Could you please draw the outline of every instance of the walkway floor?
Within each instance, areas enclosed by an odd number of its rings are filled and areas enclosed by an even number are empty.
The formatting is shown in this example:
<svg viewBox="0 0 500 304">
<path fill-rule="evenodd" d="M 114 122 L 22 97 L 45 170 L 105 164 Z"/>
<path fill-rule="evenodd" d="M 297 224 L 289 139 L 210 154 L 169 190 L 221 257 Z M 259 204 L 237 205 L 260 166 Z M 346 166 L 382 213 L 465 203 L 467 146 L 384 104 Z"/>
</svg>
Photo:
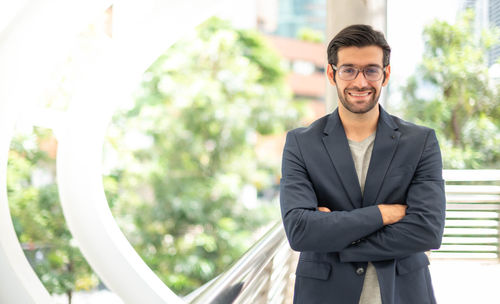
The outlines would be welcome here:
<svg viewBox="0 0 500 304">
<path fill-rule="evenodd" d="M 481 260 L 457 260 L 431 259 L 430 271 L 432 275 L 433 283 L 438 304 L 500 304 L 500 262 Z M 124 304 L 115 294 L 108 291 L 98 291 L 100 292 L 77 293 L 72 304 Z M 67 303 L 65 296 L 55 296 L 55 303 L 60 304 Z"/>
<path fill-rule="evenodd" d="M 432 259 L 430 268 L 436 297 L 438 304 L 500 304 L 500 262 L 481 260 L 448 260 Z"/>
</svg>

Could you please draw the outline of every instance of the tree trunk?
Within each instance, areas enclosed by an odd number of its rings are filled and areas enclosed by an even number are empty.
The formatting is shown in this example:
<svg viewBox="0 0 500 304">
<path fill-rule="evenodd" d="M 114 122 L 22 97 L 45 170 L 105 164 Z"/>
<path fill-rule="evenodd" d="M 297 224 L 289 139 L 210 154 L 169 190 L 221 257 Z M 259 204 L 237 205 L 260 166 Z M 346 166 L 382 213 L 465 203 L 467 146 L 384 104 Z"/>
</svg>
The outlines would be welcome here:
<svg viewBox="0 0 500 304">
<path fill-rule="evenodd" d="M 67 290 L 66 295 L 67 293 L 68 300 L 68 304 L 71 304 L 72 302 L 72 290 Z"/>
<path fill-rule="evenodd" d="M 453 145 L 456 147 L 460 147 L 462 146 L 461 133 L 461 128 L 458 119 L 458 112 L 456 108 L 454 110 L 453 108 L 451 120 L 453 136 Z"/>
</svg>

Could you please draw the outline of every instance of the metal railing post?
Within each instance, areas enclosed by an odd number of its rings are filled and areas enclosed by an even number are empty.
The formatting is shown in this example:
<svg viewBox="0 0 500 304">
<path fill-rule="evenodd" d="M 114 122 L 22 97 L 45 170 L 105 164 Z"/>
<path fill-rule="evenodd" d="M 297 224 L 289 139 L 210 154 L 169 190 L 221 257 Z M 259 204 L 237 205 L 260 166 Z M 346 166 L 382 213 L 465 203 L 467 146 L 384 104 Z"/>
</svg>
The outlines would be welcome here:
<svg viewBox="0 0 500 304">
<path fill-rule="evenodd" d="M 286 278 L 287 280 L 286 287 L 284 291 L 284 299 L 283 304 L 292 304 L 293 300 L 294 289 L 295 281 L 295 272 L 299 256 L 299 253 L 292 251 L 288 259 L 288 270 L 289 268 L 288 274 Z"/>
<path fill-rule="evenodd" d="M 265 276 L 265 280 L 263 283 L 263 288 L 260 290 L 259 295 L 256 301 L 254 302 L 257 304 L 267 304 L 268 302 L 270 286 L 272 284 L 271 277 L 273 273 L 273 263 L 275 259 L 275 257 L 273 257 L 273 258 L 268 265 L 267 264 L 263 271 L 263 276 Z"/>
</svg>

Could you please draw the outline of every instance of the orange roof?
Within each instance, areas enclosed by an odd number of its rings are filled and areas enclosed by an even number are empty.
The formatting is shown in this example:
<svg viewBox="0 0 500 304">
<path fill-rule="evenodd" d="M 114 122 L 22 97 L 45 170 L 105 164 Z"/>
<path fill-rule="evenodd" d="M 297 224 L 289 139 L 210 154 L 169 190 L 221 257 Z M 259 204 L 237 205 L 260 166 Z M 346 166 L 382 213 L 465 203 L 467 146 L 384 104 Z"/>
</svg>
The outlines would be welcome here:
<svg viewBox="0 0 500 304">
<path fill-rule="evenodd" d="M 320 73 L 316 73 L 311 75 L 303 75 L 294 73 L 287 76 L 287 81 L 295 95 L 309 96 L 314 97 L 324 97 L 326 93 L 326 80 L 325 75 Z"/>
<path fill-rule="evenodd" d="M 302 118 L 302 124 L 303 126 L 307 126 L 309 125 L 316 120 L 322 117 L 326 114 L 326 106 L 324 102 L 322 101 L 314 100 L 310 100 L 312 101 L 308 102 L 307 106 L 309 110 L 305 117 Z"/>
<path fill-rule="evenodd" d="M 274 36 L 266 36 L 271 45 L 284 57 L 289 60 L 302 60 L 314 63 L 317 66 L 323 66 L 326 64 L 327 60 L 326 48 L 324 44 L 320 43 L 316 43 L 308 42 L 296 39 Z"/>
</svg>

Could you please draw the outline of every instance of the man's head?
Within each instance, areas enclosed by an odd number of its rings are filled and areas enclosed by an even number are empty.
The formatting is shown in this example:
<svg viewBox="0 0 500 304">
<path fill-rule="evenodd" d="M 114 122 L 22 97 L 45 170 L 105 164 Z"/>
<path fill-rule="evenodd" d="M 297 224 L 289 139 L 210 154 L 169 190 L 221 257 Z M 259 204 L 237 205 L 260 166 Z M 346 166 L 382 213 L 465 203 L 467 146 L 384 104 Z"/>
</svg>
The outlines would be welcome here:
<svg viewBox="0 0 500 304">
<path fill-rule="evenodd" d="M 329 64 L 338 65 L 338 52 L 341 48 L 346 47 L 354 46 L 359 48 L 367 46 L 379 46 L 383 52 L 383 66 L 388 66 L 390 63 L 390 55 L 391 49 L 386 40 L 383 33 L 375 30 L 371 26 L 367 25 L 358 24 L 349 26 L 340 31 L 330 42 L 327 49 L 328 61 Z"/>
<path fill-rule="evenodd" d="M 331 84 L 337 87 L 338 95 L 342 105 L 350 112 L 355 113 L 363 114 L 373 109 L 377 103 L 381 92 L 381 87 L 387 85 L 390 73 L 390 48 L 382 33 L 374 30 L 371 26 L 365 25 L 352 25 L 342 30 L 333 38 L 328 47 L 328 61 L 327 74 Z"/>
</svg>

